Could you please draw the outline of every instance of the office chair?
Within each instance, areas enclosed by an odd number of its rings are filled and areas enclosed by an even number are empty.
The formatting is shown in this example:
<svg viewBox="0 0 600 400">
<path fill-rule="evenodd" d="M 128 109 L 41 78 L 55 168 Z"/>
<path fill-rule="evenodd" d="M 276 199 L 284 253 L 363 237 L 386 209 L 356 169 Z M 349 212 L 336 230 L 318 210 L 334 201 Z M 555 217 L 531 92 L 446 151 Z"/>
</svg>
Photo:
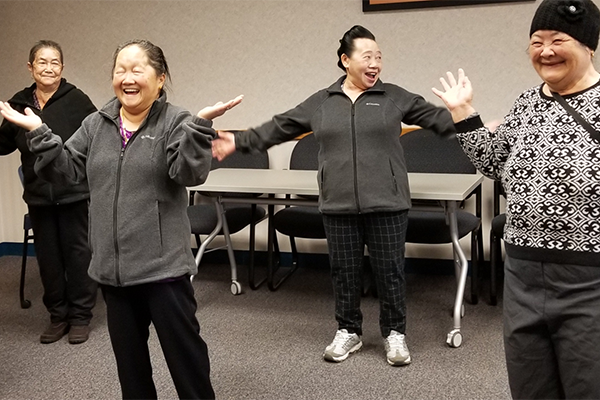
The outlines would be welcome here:
<svg viewBox="0 0 600 400">
<path fill-rule="evenodd" d="M 275 213 L 272 217 L 272 224 L 275 230 L 285 235 L 289 236 L 292 255 L 292 268 L 276 282 L 272 284 L 271 290 L 274 290 L 298 268 L 298 261 L 299 255 L 297 249 L 295 238 L 320 239 L 326 239 L 322 217 L 317 207 L 305 206 L 288 206 Z M 289 169 L 294 170 L 318 170 L 318 159 L 319 145 L 313 134 L 309 134 L 298 140 L 292 152 L 290 159 Z M 279 256 L 274 269 L 276 271 L 281 264 L 281 257 L 276 234 L 274 236 L 274 245 L 275 253 L 280 255 Z M 319 196 L 303 196 L 301 197 L 317 200 Z"/>
<path fill-rule="evenodd" d="M 28 213 L 24 215 L 23 227 L 24 231 L 24 235 L 22 255 L 21 273 L 20 282 L 19 294 L 20 300 L 20 305 L 22 309 L 28 309 L 31 305 L 30 300 L 25 299 L 24 292 L 28 251 L 28 245 L 30 240 L 34 240 L 34 237 L 31 224 L 31 221 Z M 18 172 L 22 186 L 24 183 L 24 177 L 21 165 L 20 167 L 19 165 Z"/>
<path fill-rule="evenodd" d="M 490 305 L 497 305 L 497 279 L 499 275 L 502 276 L 502 254 L 501 239 L 503 238 L 504 228 L 506 221 L 506 213 L 500 213 L 500 203 L 501 197 L 505 197 L 504 190 L 500 181 L 494 181 L 493 214 L 494 216 L 491 222 L 490 237 Z"/>
<path fill-rule="evenodd" d="M 250 226 L 249 241 L 248 281 L 251 289 L 256 290 L 265 280 L 255 282 L 254 260 L 255 240 L 255 225 L 266 217 L 265 209 L 254 204 L 222 204 L 219 199 L 215 200 L 210 204 L 194 204 L 194 193 L 190 191 L 190 205 L 186 208 L 191 227 L 191 232 L 195 238 L 198 249 L 196 256 L 196 263 L 200 266 L 201 259 L 204 254 L 215 250 L 226 248 L 230 264 L 232 277 L 231 290 L 232 294 L 236 295 L 241 293 L 242 289 L 237 279 L 237 267 L 230 235 L 238 232 L 247 226 Z M 236 152 L 220 162 L 215 159 L 212 160 L 211 170 L 222 168 L 256 168 L 265 169 L 269 168 L 268 152 L 264 152 L 248 154 Z M 207 245 L 218 235 L 224 235 L 225 245 L 207 250 Z M 261 194 L 240 194 L 234 197 L 256 197 Z M 200 235 L 209 235 L 202 242 Z M 221 229 L 217 231 L 218 223 L 222 223 Z M 216 194 L 203 193 L 210 197 Z"/>
<path fill-rule="evenodd" d="M 403 148 L 408 172 L 421 173 L 475 174 L 477 171 L 462 150 L 456 138 L 443 138 L 428 130 L 418 129 L 400 136 L 400 142 Z M 408 214 L 408 225 L 406 242 L 433 244 L 452 243 L 450 231 L 447 225 L 444 208 L 437 202 L 413 200 L 413 207 Z M 483 253 L 482 233 L 480 229 L 481 213 L 481 185 L 473 193 L 476 197 L 476 215 L 463 210 L 458 210 L 457 215 L 458 234 L 459 239 L 471 233 L 471 304 L 477 304 L 479 290 L 479 258 Z M 458 260 L 454 264 L 458 269 Z"/>
</svg>

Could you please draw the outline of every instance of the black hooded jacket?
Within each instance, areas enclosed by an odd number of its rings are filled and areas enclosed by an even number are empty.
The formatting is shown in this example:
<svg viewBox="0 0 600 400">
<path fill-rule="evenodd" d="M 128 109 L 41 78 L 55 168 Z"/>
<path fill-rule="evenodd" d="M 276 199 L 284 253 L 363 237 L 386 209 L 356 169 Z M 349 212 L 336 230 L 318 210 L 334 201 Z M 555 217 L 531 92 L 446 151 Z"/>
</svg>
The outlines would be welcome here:
<svg viewBox="0 0 600 400">
<path fill-rule="evenodd" d="M 0 127 L 0 155 L 7 155 L 18 149 L 20 151 L 24 177 L 24 191 L 23 198 L 27 204 L 37 206 L 66 204 L 90 198 L 87 182 L 76 185 L 66 186 L 48 183 L 37 176 L 33 169 L 36 157 L 28 148 L 25 134 L 26 130 L 4 119 Z M 34 106 L 33 93 L 36 87 L 35 83 L 31 86 L 17 93 L 8 101 L 15 110 L 23 113 L 26 107 L 30 108 L 58 135 L 65 141 L 78 129 L 86 116 L 97 110 L 87 95 L 63 78 L 58 89 L 48 101 L 41 111 Z"/>
</svg>

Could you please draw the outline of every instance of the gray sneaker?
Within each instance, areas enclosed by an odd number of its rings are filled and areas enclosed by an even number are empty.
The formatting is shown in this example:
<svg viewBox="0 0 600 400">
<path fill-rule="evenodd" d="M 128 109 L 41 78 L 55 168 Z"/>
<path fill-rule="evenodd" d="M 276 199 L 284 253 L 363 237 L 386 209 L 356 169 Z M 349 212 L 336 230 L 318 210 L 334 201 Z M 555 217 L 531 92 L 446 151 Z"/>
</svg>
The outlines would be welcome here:
<svg viewBox="0 0 600 400">
<path fill-rule="evenodd" d="M 355 333 L 350 333 L 345 329 L 337 331 L 333 341 L 329 346 L 327 346 L 322 357 L 327 361 L 338 362 L 344 361 L 350 354 L 359 350 L 362 346 L 361 338 Z"/>
<path fill-rule="evenodd" d="M 405 335 L 393 330 L 392 330 L 387 338 L 384 339 L 384 343 L 387 357 L 387 360 L 390 365 L 396 366 L 407 365 L 411 363 L 411 358 L 405 339 Z"/>
</svg>

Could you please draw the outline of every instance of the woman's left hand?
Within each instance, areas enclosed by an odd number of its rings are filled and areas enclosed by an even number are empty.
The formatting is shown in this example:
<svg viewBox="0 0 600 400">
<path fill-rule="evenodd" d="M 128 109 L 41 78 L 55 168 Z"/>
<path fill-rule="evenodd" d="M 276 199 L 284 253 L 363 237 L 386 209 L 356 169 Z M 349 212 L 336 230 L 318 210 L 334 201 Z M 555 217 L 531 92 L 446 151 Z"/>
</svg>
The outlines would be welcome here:
<svg viewBox="0 0 600 400">
<path fill-rule="evenodd" d="M 197 115 L 198 117 L 210 120 L 212 120 L 222 115 L 227 111 L 239 104 L 243 100 L 243 95 L 240 95 L 235 98 L 225 103 L 221 102 L 217 102 L 215 105 L 206 107 L 199 111 Z"/>
<path fill-rule="evenodd" d="M 25 108 L 25 115 L 13 109 L 8 102 L 0 102 L 0 112 L 4 118 L 13 123 L 29 131 L 33 130 L 41 126 L 43 123 L 40 117 L 35 114 L 29 107 Z"/>
</svg>

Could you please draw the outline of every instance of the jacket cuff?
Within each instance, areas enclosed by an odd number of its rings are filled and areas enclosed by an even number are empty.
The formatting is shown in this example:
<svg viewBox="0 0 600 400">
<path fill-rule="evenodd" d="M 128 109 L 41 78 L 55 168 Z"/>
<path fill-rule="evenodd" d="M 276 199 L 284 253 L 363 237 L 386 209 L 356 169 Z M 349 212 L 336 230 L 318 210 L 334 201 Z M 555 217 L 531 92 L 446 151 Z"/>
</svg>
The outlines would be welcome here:
<svg viewBox="0 0 600 400">
<path fill-rule="evenodd" d="M 50 129 L 49 128 L 44 122 L 41 126 L 33 130 L 26 132 L 25 135 L 28 140 L 32 139 L 43 134 Z"/>
<path fill-rule="evenodd" d="M 473 131 L 483 127 L 484 125 L 479 115 L 475 115 L 477 116 L 470 117 L 456 123 L 455 124 L 455 128 L 458 133 L 463 133 Z"/>
</svg>

